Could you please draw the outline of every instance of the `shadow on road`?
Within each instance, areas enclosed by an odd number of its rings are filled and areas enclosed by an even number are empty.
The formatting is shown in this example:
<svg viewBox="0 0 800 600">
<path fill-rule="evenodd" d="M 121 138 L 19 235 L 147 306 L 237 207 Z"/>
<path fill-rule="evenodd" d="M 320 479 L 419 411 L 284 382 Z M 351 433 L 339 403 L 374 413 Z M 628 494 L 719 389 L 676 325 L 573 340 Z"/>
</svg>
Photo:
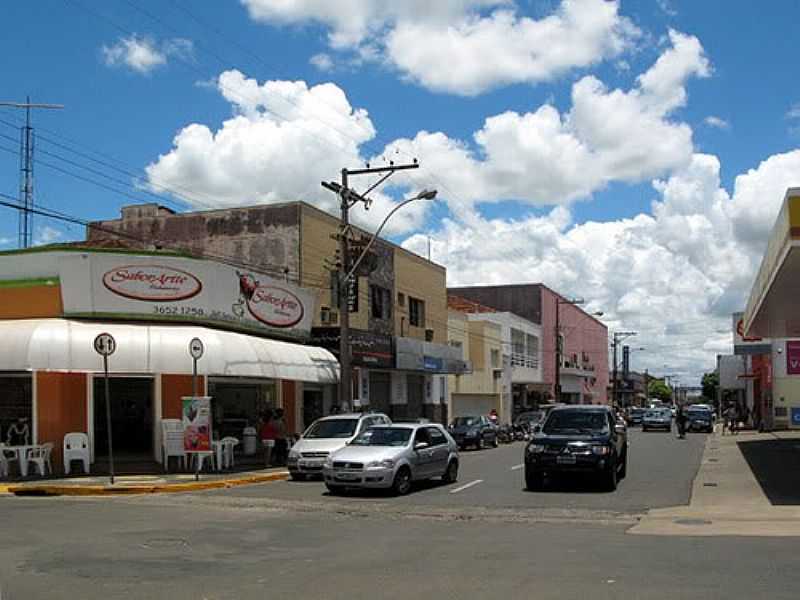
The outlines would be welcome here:
<svg viewBox="0 0 800 600">
<path fill-rule="evenodd" d="M 396 496 L 392 490 L 388 488 L 345 488 L 335 493 L 326 490 L 323 495 L 329 497 L 343 497 L 341 496 L 364 498 L 383 498 Z M 429 490 L 455 484 L 450 484 L 438 479 L 429 479 L 415 482 L 408 494 L 409 496 Z"/>
<path fill-rule="evenodd" d="M 600 479 L 593 477 L 571 477 L 567 475 L 561 476 L 550 476 L 546 478 L 543 486 L 532 493 L 562 493 L 585 494 L 605 494 L 610 492 L 604 488 Z"/>
<path fill-rule="evenodd" d="M 773 505 L 800 505 L 800 444 L 799 440 L 781 439 L 772 440 L 757 440 L 736 442 L 739 448 L 766 496 Z"/>
</svg>

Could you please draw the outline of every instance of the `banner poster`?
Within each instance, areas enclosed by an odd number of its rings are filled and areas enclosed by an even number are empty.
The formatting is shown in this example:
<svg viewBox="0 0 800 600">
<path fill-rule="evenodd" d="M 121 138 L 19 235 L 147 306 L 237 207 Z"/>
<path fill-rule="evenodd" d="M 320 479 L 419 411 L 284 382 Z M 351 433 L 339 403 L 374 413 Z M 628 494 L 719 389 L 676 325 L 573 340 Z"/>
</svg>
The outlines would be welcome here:
<svg viewBox="0 0 800 600">
<path fill-rule="evenodd" d="M 189 452 L 211 452 L 211 424 L 210 397 L 182 397 L 182 421 L 184 432 L 184 451 Z"/>
</svg>

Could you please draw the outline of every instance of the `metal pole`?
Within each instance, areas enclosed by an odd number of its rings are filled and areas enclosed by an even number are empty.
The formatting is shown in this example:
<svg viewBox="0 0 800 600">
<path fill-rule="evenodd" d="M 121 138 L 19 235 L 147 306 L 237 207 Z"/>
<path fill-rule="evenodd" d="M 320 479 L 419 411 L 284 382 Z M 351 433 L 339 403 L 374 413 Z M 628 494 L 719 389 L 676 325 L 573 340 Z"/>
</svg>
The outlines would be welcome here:
<svg viewBox="0 0 800 600">
<path fill-rule="evenodd" d="M 559 313 L 560 302 L 558 298 L 556 298 L 556 308 L 555 331 L 556 356 L 555 373 L 555 401 L 557 404 L 560 400 L 561 394 L 560 376 L 561 358 L 562 351 L 561 346 L 560 332 Z"/>
<path fill-rule="evenodd" d="M 617 352 L 618 340 L 617 335 L 615 332 L 613 335 L 613 364 L 612 387 L 612 397 L 611 402 L 612 406 L 616 406 L 617 398 Z"/>
<path fill-rule="evenodd" d="M 197 359 L 193 357 L 193 364 L 192 387 L 192 396 L 195 397 L 197 396 Z"/>
<path fill-rule="evenodd" d="M 112 428 L 111 411 L 109 387 L 108 362 L 108 356 L 104 354 L 103 358 L 104 366 L 104 371 L 105 383 L 104 381 L 105 393 L 106 419 L 108 446 L 110 473 L 110 481 L 113 486 L 115 478 L 112 437 Z"/>
<path fill-rule="evenodd" d="M 349 262 L 349 208 L 348 185 L 348 169 L 341 169 L 341 225 L 339 241 L 340 245 L 341 263 L 339 292 L 340 302 L 340 371 L 339 404 L 341 410 L 350 403 L 351 395 L 351 364 L 349 332 L 349 281 L 346 277 L 350 267 Z"/>
</svg>

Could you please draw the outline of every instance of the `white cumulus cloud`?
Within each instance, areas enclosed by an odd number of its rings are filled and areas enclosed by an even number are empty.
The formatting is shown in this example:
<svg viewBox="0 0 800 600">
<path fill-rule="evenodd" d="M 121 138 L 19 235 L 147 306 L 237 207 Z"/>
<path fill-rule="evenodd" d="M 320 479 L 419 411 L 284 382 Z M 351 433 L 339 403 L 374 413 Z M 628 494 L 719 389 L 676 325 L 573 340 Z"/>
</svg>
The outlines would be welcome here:
<svg viewBox="0 0 800 600">
<path fill-rule="evenodd" d="M 730 129 L 730 123 L 722 118 L 716 116 L 710 115 L 704 119 L 704 123 L 710 127 L 725 130 Z"/>
<path fill-rule="evenodd" d="M 638 28 L 628 19 L 619 14 L 619 2 L 604 0 L 563 0 L 550 14 L 539 19 L 519 15 L 513 2 L 506 0 L 472 0 L 385 2 L 378 0 L 345 0 L 333 3 L 322 0 L 243 0 L 253 18 L 266 23 L 286 24 L 319 23 L 329 28 L 329 45 L 333 50 L 354 51 L 363 59 L 382 60 L 412 80 L 431 90 L 463 95 L 474 95 L 502 85 L 549 81 L 572 69 L 586 67 L 617 56 L 630 46 L 640 35 Z"/>
<path fill-rule="evenodd" d="M 100 49 L 106 66 L 117 67 L 125 66 L 140 74 L 148 74 L 157 68 L 166 65 L 170 57 L 187 58 L 191 57 L 193 53 L 193 44 L 190 40 L 181 38 L 173 38 L 159 43 L 150 37 L 133 34 L 127 37 L 121 37 L 113 44 L 109 46 L 105 45 Z"/>
</svg>

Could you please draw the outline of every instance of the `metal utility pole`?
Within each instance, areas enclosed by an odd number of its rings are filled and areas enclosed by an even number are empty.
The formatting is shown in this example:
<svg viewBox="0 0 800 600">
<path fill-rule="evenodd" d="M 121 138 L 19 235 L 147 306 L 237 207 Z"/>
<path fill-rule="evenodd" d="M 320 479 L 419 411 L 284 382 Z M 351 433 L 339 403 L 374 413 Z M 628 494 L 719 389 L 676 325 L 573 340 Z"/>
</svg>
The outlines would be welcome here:
<svg viewBox="0 0 800 600">
<path fill-rule="evenodd" d="M 613 406 L 617 406 L 617 391 L 618 393 L 617 376 L 618 354 L 617 349 L 619 342 L 638 334 L 635 332 L 630 332 L 615 332 L 613 335 L 613 363 L 612 386 L 612 395 L 611 402 Z"/>
<path fill-rule="evenodd" d="M 340 229 L 338 237 L 340 257 L 340 265 L 338 277 L 338 296 L 340 315 L 340 343 L 339 352 L 340 370 L 339 407 L 350 405 L 352 398 L 352 388 L 349 314 L 352 307 L 354 312 L 357 301 L 358 291 L 355 284 L 358 280 L 350 261 L 349 250 L 349 240 L 350 232 L 349 209 L 361 201 L 367 210 L 372 201 L 366 196 L 397 171 L 419 168 L 417 160 L 410 164 L 396 165 L 392 162 L 384 167 L 357 169 L 350 170 L 345 168 L 341 169 L 341 185 L 334 182 L 322 182 L 323 187 L 337 193 L 340 198 Z M 359 194 L 349 188 L 349 176 L 383 173 L 383 176 L 363 194 Z"/>
<path fill-rule="evenodd" d="M 19 216 L 18 235 L 18 242 L 19 248 L 28 248 L 32 242 L 33 216 L 34 203 L 33 194 L 34 132 L 31 123 L 31 109 L 62 109 L 64 105 L 52 104 L 31 103 L 28 96 L 25 103 L 7 102 L 0 102 L 0 106 L 19 108 L 24 108 L 26 112 L 25 125 L 20 128 L 21 133 L 20 146 L 20 186 L 19 190 L 21 209 Z"/>
</svg>

